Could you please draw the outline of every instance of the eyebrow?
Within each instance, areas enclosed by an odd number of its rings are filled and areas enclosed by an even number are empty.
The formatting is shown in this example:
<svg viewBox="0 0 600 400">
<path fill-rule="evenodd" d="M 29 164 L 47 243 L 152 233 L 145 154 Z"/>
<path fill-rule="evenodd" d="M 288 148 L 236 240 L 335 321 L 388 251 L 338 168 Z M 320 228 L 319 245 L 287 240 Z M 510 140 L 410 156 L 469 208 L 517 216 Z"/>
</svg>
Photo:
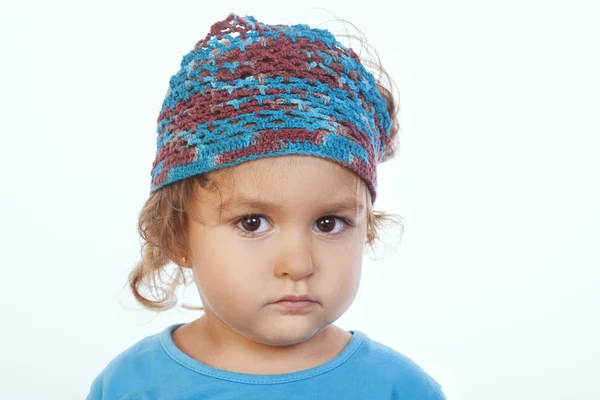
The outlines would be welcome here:
<svg viewBox="0 0 600 400">
<path fill-rule="evenodd" d="M 280 210 L 281 206 L 271 202 L 248 197 L 244 195 L 238 195 L 238 196 L 223 202 L 217 208 L 217 210 L 221 211 L 225 209 L 244 208 L 262 210 L 269 212 L 275 212 Z M 321 208 L 325 209 L 327 213 L 341 211 L 355 211 L 359 213 L 364 209 L 364 204 L 361 202 L 357 202 L 355 198 L 345 197 L 347 198 L 329 200 L 320 204 Z"/>
</svg>

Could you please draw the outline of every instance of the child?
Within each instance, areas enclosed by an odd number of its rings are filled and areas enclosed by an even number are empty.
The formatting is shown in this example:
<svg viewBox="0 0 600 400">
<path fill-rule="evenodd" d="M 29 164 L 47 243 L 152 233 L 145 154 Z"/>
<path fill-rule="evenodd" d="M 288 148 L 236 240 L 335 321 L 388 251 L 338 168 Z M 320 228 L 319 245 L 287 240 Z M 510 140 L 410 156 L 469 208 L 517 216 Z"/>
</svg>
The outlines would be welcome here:
<svg viewBox="0 0 600 400">
<path fill-rule="evenodd" d="M 446 399 L 439 384 L 409 358 L 355 330 L 346 331 L 332 325 L 352 304 L 359 286 L 364 245 L 376 239 L 376 229 L 387 215 L 372 212 L 377 190 L 376 165 L 393 156 L 397 129 L 393 95 L 367 71 L 354 51 L 341 45 L 330 32 L 301 25 L 267 25 L 252 18 L 233 15 L 213 25 L 208 36 L 183 58 L 179 72 L 172 77 L 158 120 L 157 153 L 153 164 L 151 194 L 140 216 L 140 232 L 145 241 L 143 259 L 130 275 L 130 286 L 138 302 L 151 309 L 162 310 L 174 307 L 174 289 L 192 275 L 203 303 L 204 315 L 191 323 L 174 325 L 157 334 L 144 338 L 112 360 L 92 383 L 88 399 Z M 157 284 L 169 262 L 177 263 L 177 276 L 166 290 Z M 140 293 L 144 284 L 166 295 L 153 301 Z"/>
</svg>

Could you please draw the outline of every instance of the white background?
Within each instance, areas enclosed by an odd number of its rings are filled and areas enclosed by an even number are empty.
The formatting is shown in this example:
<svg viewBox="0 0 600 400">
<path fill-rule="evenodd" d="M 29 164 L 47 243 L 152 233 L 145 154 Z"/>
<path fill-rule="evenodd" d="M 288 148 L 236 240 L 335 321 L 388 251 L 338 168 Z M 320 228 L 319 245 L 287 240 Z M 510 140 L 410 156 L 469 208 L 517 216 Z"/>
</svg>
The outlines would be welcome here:
<svg viewBox="0 0 600 400">
<path fill-rule="evenodd" d="M 190 321 L 199 315 L 179 310 L 158 314 L 138 309 L 125 285 L 128 272 L 140 257 L 136 218 L 148 194 L 158 113 L 172 74 L 177 71 L 182 57 L 208 32 L 209 25 L 233 12 L 269 23 L 322 23 L 336 14 L 361 28 L 398 84 L 401 96 L 401 148 L 398 158 L 380 166 L 380 189 L 376 209 L 400 214 L 405 220 L 405 233 L 396 253 L 378 263 L 365 258 L 363 285 L 353 306 L 336 324 L 346 329 L 355 329 L 409 356 L 441 384 L 449 399 L 478 400 L 588 400 L 600 398 L 599 246 L 600 94 L 597 2 L 563 1 L 311 1 L 294 2 L 212 1 L 125 2 L 3 1 L 0 11 L 0 140 L 0 231 L 2 327 L 0 331 L 0 399 L 83 399 L 93 379 L 112 358 L 137 341 L 176 322 Z"/>
</svg>

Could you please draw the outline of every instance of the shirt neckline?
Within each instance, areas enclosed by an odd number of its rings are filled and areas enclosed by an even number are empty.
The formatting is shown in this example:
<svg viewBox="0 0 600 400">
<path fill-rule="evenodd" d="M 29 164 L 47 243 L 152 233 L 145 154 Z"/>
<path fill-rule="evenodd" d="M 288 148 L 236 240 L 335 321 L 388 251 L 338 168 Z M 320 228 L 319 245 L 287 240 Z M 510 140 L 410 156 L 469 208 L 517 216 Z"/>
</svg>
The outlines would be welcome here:
<svg viewBox="0 0 600 400">
<path fill-rule="evenodd" d="M 347 331 L 352 334 L 352 338 L 338 355 L 325 363 L 305 370 L 281 374 L 251 374 L 241 373 L 219 369 L 210 366 L 190 357 L 178 348 L 173 341 L 171 334 L 176 329 L 186 323 L 179 323 L 167 327 L 160 335 L 160 341 L 163 348 L 168 355 L 176 362 L 188 369 L 201 374 L 224 380 L 253 384 L 264 384 L 283 383 L 307 379 L 322 374 L 335 368 L 347 361 L 358 348 L 367 336 L 363 332 L 355 330 Z"/>
</svg>

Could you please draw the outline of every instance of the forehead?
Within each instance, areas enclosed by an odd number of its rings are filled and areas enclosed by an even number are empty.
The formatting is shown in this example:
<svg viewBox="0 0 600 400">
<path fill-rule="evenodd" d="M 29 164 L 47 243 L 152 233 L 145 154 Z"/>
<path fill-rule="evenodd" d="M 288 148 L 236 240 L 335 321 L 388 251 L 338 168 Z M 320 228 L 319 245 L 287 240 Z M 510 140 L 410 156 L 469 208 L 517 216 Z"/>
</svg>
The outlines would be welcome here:
<svg viewBox="0 0 600 400">
<path fill-rule="evenodd" d="M 363 197 L 365 189 L 361 179 L 350 170 L 334 162 L 322 158 L 309 156 L 294 155 L 288 156 L 268 157 L 249 161 L 221 171 L 215 181 L 218 191 L 208 195 L 210 201 L 211 195 L 213 202 L 224 204 L 235 204 L 237 198 L 253 199 L 285 204 L 291 207 L 300 207 L 311 204 L 315 205 L 322 203 L 326 200 L 347 201 L 357 202 L 357 196 Z"/>
</svg>

